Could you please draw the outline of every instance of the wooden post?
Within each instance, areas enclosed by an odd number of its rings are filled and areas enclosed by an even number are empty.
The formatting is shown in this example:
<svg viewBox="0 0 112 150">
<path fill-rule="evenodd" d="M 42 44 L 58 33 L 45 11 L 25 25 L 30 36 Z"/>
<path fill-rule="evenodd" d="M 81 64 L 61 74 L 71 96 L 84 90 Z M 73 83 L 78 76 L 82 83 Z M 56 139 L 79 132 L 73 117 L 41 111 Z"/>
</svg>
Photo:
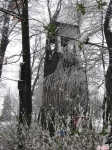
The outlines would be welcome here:
<svg viewBox="0 0 112 150">
<path fill-rule="evenodd" d="M 25 78 L 26 64 L 25 63 L 21 63 L 20 66 L 20 80 L 18 82 L 19 96 L 20 97 L 19 102 L 20 103 L 19 106 L 19 123 L 23 124 L 22 123 L 24 122 L 25 116 Z"/>
</svg>

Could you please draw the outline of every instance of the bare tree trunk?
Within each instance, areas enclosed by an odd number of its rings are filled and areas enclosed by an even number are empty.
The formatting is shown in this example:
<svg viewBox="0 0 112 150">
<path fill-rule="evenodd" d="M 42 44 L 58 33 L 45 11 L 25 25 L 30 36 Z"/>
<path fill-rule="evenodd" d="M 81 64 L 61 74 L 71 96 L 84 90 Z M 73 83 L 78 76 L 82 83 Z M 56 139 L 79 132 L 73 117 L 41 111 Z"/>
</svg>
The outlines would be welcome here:
<svg viewBox="0 0 112 150">
<path fill-rule="evenodd" d="M 24 0 L 24 2 L 22 14 L 22 41 L 23 57 L 23 61 L 26 65 L 25 78 L 25 105 L 24 107 L 26 119 L 28 127 L 30 127 L 31 123 L 32 106 L 31 90 L 31 74 L 30 59 L 30 48 L 29 33 L 29 26 L 28 11 L 28 0 Z"/>
<path fill-rule="evenodd" d="M 111 30 L 109 26 L 110 21 L 112 18 L 112 0 L 110 0 L 110 1 L 106 14 L 104 25 L 104 31 L 107 44 L 108 48 L 109 56 L 109 64 L 105 78 L 106 88 L 106 97 L 104 101 L 104 103 L 108 104 L 107 105 L 107 107 L 104 117 L 104 121 L 106 125 L 108 122 L 108 116 L 111 122 L 112 116 L 112 34 Z"/>
<path fill-rule="evenodd" d="M 28 0 L 24 0 L 24 2 L 22 10 L 22 16 L 19 16 L 23 19 L 21 20 L 22 32 L 22 44 L 23 58 L 23 62 L 21 70 L 22 75 L 21 79 L 24 85 L 24 89 L 21 94 L 20 96 L 19 113 L 19 123 L 22 124 L 27 124 L 28 128 L 30 128 L 31 122 L 32 109 L 32 105 L 31 88 L 31 75 L 30 58 L 30 49 L 29 32 L 29 26 L 28 9 Z M 18 131 L 19 135 L 19 140 L 18 149 L 26 150 L 25 149 L 25 138 L 22 132 L 21 125 Z M 21 88 L 20 91 L 21 93 Z"/>
<path fill-rule="evenodd" d="M 9 42 L 8 38 L 9 26 L 10 17 L 9 14 L 4 13 L 4 22 L 2 32 L 2 36 L 0 46 L 0 77 L 1 79 L 2 72 L 3 62 L 6 50 L 7 46 Z M 8 3 L 8 7 L 9 9 L 9 5 Z"/>
</svg>

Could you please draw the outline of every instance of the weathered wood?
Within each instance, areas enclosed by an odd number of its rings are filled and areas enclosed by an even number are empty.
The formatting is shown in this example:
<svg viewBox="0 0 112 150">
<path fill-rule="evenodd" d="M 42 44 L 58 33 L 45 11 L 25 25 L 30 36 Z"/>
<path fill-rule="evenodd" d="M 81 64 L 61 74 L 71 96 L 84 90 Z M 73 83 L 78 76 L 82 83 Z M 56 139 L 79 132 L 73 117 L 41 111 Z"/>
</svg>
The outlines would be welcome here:
<svg viewBox="0 0 112 150">
<path fill-rule="evenodd" d="M 19 123 L 22 124 L 24 123 L 25 115 L 25 73 L 26 67 L 25 63 L 20 63 L 20 80 L 18 82 L 19 96 Z"/>
<path fill-rule="evenodd" d="M 18 83 L 18 89 L 24 91 L 25 91 L 25 82 L 23 80 L 19 80 Z"/>
</svg>

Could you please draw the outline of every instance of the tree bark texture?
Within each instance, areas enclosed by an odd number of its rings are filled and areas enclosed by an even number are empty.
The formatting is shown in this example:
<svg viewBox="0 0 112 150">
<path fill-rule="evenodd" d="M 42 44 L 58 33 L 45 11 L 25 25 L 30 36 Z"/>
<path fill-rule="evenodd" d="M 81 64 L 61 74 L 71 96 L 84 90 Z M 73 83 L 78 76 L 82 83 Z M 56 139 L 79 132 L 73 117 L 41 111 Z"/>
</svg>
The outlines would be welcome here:
<svg viewBox="0 0 112 150">
<path fill-rule="evenodd" d="M 6 50 L 7 46 L 9 42 L 8 38 L 9 26 L 10 17 L 9 14 L 4 13 L 4 21 L 2 31 L 2 36 L 0 44 L 0 77 L 1 79 L 2 72 L 3 62 Z M 8 9 L 10 7 L 8 4 Z"/>
<path fill-rule="evenodd" d="M 108 119 L 110 119 L 111 122 L 112 116 L 112 32 L 110 28 L 110 22 L 112 18 L 112 0 L 110 0 L 110 1 L 106 14 L 104 25 L 104 32 L 105 36 L 108 49 L 109 55 L 109 64 L 105 78 L 106 90 L 106 97 L 104 101 L 104 103 L 108 104 L 107 105 L 106 108 L 107 106 L 104 119 L 104 120 L 106 123 L 106 124 L 108 123 Z"/>
<path fill-rule="evenodd" d="M 27 125 L 30 127 L 31 122 L 32 106 L 31 90 L 31 74 L 30 59 L 30 48 L 29 33 L 29 26 L 28 11 L 28 0 L 24 0 L 23 8 L 22 13 L 22 23 L 21 21 L 22 25 L 22 43 L 23 57 L 23 61 L 26 65 L 25 78 L 25 106 L 22 107 L 24 107 L 26 120 L 24 121 L 27 121 Z"/>
</svg>

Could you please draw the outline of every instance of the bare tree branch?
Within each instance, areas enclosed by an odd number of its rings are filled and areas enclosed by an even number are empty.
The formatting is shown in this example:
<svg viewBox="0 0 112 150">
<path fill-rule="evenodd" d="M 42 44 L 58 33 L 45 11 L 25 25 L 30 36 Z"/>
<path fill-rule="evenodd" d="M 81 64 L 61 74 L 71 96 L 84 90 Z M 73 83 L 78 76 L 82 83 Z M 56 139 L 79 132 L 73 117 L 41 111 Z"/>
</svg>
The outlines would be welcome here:
<svg viewBox="0 0 112 150">
<path fill-rule="evenodd" d="M 20 19 L 20 17 L 17 13 L 13 12 L 10 10 L 5 9 L 0 7 L 0 11 L 8 14 L 12 16 L 16 16 L 17 19 Z"/>
<path fill-rule="evenodd" d="M 49 0 L 47 0 L 47 4 L 48 10 L 50 20 L 50 22 L 52 17 L 51 16 L 51 12 L 49 2 Z"/>
<path fill-rule="evenodd" d="M 36 85 L 38 78 L 39 80 L 39 74 L 42 63 L 43 59 L 43 57 L 41 57 L 41 59 L 39 63 L 37 72 L 36 77 L 33 83 L 32 88 L 32 96 L 35 88 L 35 86 Z"/>
</svg>

